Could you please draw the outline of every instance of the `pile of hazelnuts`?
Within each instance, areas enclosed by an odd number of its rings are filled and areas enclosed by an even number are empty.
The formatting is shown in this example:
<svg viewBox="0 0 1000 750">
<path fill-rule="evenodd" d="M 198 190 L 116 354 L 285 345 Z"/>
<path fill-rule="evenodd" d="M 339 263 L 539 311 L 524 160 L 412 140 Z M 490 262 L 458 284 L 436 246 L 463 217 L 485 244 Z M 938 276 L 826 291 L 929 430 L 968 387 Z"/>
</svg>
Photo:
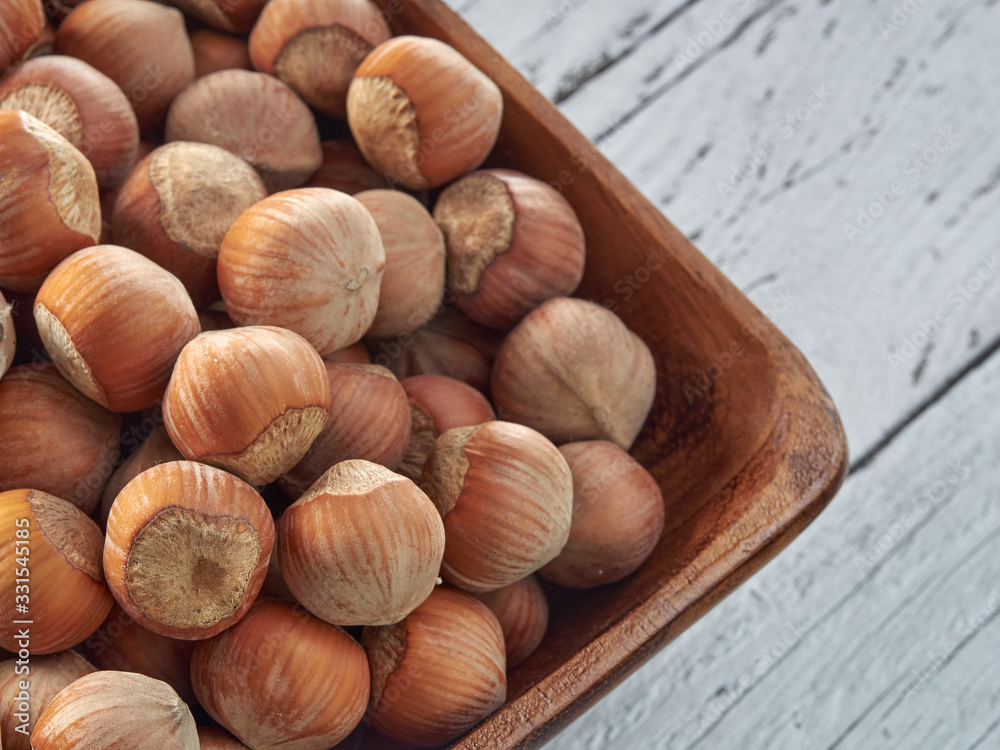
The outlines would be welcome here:
<svg viewBox="0 0 1000 750">
<path fill-rule="evenodd" d="M 170 0 L 178 9 L 143 0 L 0 0 L 0 649 L 0 738 L 3 748 L 329 748 L 346 740 L 357 748 L 372 731 L 411 746 L 437 746 L 461 735 L 505 704 L 508 670 L 532 656 L 549 622 L 545 586 L 594 587 L 628 577 L 652 553 L 664 526 L 664 503 L 656 480 L 628 454 L 653 404 L 656 375 L 651 351 L 613 312 L 573 295 L 584 274 L 586 236 L 572 207 L 553 186 L 520 172 L 483 167 L 500 134 L 504 99 L 497 85 L 452 47 L 433 39 L 391 35 L 388 12 L 365 0 Z"/>
</svg>

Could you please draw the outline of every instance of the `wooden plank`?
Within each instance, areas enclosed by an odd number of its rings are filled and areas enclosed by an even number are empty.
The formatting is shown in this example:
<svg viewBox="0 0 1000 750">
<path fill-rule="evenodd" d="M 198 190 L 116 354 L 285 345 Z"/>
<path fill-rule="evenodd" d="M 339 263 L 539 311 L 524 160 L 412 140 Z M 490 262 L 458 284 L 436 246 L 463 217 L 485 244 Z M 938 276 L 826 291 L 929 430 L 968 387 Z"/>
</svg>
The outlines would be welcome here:
<svg viewBox="0 0 1000 750">
<path fill-rule="evenodd" d="M 817 369 L 841 409 L 854 455 L 863 455 L 970 359 L 995 346 L 1000 336 L 1000 285 L 996 284 L 997 186 L 1000 182 L 1000 141 L 990 109 L 1000 85 L 994 50 L 995 3 L 959 0 L 942 7 L 923 3 L 890 34 L 879 29 L 893 18 L 893 3 L 795 3 L 790 0 L 701 0 L 693 3 L 566 0 L 573 9 L 542 33 L 552 2 L 523 13 L 530 4 L 476 3 L 468 18 L 550 95 L 614 60 L 567 99 L 561 107 L 591 138 L 606 134 L 600 145 L 619 167 L 791 336 Z M 845 228 L 876 202 L 876 193 L 892 203 L 870 228 L 859 234 Z M 752 174 L 730 189 L 720 187 L 744 166 Z"/>
</svg>

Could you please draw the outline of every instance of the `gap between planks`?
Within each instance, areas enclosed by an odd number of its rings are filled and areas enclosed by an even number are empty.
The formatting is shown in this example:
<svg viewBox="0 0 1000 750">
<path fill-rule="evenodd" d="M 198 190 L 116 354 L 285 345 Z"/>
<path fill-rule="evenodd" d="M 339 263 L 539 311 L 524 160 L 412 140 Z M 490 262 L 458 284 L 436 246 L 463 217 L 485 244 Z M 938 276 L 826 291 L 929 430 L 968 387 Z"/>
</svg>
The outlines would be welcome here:
<svg viewBox="0 0 1000 750">
<path fill-rule="evenodd" d="M 893 426 L 889 430 L 877 443 L 851 464 L 847 476 L 854 475 L 867 467 L 901 434 L 924 413 L 940 400 L 968 376 L 984 364 L 1000 350 L 1000 337 L 997 337 L 961 369 L 944 382 Z"/>
</svg>

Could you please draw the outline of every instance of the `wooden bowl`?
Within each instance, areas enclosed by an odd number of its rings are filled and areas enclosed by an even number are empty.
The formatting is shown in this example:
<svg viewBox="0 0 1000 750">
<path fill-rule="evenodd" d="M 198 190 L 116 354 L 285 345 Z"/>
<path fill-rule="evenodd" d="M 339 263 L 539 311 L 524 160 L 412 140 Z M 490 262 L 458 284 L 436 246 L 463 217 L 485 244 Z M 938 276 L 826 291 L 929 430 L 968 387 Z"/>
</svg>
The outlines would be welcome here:
<svg viewBox="0 0 1000 750">
<path fill-rule="evenodd" d="M 457 49 L 501 86 L 505 110 L 498 148 L 488 164 L 514 168 L 556 185 L 575 208 L 586 231 L 588 255 L 585 278 L 577 295 L 610 306 L 653 349 L 658 371 L 657 398 L 650 417 L 631 453 L 659 480 L 667 507 L 667 524 L 658 547 L 640 570 L 619 583 L 581 592 L 547 586 L 553 617 L 540 650 L 510 673 L 507 703 L 502 709 L 451 746 L 455 748 L 532 748 L 543 744 L 771 559 L 813 520 L 838 490 L 846 474 L 848 454 L 844 432 L 832 400 L 800 352 L 630 183 L 555 108 L 449 8 L 437 0 L 375 0 L 388 14 L 393 31 L 437 38 Z"/>
</svg>

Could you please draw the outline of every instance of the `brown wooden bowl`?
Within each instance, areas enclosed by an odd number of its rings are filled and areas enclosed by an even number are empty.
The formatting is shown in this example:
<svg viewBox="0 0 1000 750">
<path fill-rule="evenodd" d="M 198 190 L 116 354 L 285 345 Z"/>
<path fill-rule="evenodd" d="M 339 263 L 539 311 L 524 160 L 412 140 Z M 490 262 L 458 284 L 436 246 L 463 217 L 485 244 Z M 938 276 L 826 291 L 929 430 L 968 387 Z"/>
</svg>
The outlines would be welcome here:
<svg viewBox="0 0 1000 750">
<path fill-rule="evenodd" d="M 848 452 L 844 432 L 832 400 L 801 353 L 546 99 L 440 0 L 375 0 L 389 15 L 393 31 L 437 38 L 456 48 L 497 83 L 504 94 L 504 117 L 499 143 L 489 165 L 514 168 L 556 185 L 575 208 L 587 234 L 587 270 L 578 296 L 609 305 L 652 348 L 658 367 L 657 400 L 632 453 L 659 481 L 667 506 L 667 522 L 660 544 L 640 570 L 619 583 L 580 592 L 548 586 L 552 615 L 549 632 L 537 652 L 510 673 L 507 705 L 450 747 L 457 748 L 530 748 L 542 745 L 770 560 L 812 521 L 838 491 L 847 471 Z"/>
</svg>

